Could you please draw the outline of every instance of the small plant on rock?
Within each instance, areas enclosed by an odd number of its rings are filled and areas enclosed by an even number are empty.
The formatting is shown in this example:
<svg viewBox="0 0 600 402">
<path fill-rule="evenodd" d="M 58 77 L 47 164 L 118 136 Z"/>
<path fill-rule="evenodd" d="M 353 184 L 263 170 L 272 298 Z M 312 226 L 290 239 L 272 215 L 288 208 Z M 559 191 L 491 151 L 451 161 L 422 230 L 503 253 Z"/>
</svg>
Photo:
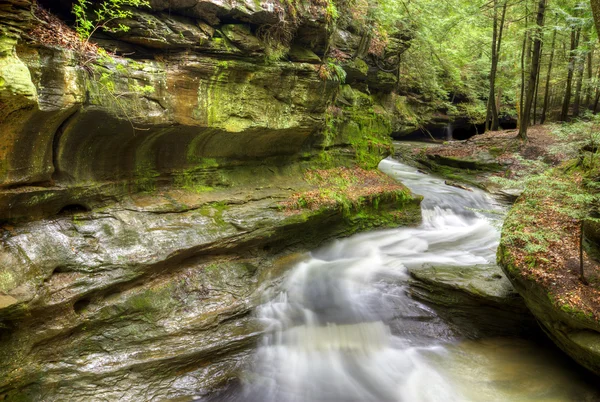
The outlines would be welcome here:
<svg viewBox="0 0 600 402">
<path fill-rule="evenodd" d="M 104 1 L 96 8 L 91 12 L 87 9 L 91 2 L 87 0 L 76 0 L 73 5 L 72 11 L 75 16 L 76 24 L 75 28 L 81 39 L 86 44 L 92 35 L 99 29 L 109 32 L 125 32 L 129 30 L 129 27 L 123 24 L 110 24 L 115 20 L 129 18 L 132 16 L 132 11 L 123 7 L 150 7 L 148 0 L 108 0 Z"/>
<path fill-rule="evenodd" d="M 337 82 L 344 83 L 346 78 L 346 73 L 344 69 L 338 64 L 334 62 L 330 61 L 321 65 L 318 69 L 318 73 L 320 78 L 324 81 L 328 80 Z"/>
</svg>

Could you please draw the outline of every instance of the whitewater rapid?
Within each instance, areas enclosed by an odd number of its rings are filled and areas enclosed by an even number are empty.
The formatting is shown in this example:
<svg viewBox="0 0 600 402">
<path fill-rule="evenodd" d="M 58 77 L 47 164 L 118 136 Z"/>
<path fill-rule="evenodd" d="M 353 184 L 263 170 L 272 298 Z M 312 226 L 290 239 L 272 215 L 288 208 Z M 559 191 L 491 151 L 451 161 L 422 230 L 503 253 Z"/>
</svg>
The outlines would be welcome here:
<svg viewBox="0 0 600 402">
<path fill-rule="evenodd" d="M 280 287 L 265 296 L 265 301 L 255 313 L 267 329 L 254 355 L 253 364 L 242 374 L 241 385 L 210 400 L 242 402 L 392 402 L 507 401 L 555 401 L 572 400 L 569 395 L 589 395 L 589 389 L 557 367 L 563 364 L 541 355 L 535 345 L 516 339 L 499 339 L 457 342 L 445 324 L 431 309 L 408 296 L 409 268 L 426 264 L 462 267 L 493 263 L 500 236 L 499 229 L 505 210 L 485 193 L 477 189 L 469 191 L 447 185 L 440 179 L 421 173 L 415 169 L 388 158 L 380 164 L 380 170 L 402 182 L 415 193 L 425 196 L 422 205 L 423 223 L 418 227 L 377 231 L 341 239 L 311 253 L 309 257 L 291 270 Z M 527 370 L 529 383 L 522 384 L 520 368 Z"/>
</svg>

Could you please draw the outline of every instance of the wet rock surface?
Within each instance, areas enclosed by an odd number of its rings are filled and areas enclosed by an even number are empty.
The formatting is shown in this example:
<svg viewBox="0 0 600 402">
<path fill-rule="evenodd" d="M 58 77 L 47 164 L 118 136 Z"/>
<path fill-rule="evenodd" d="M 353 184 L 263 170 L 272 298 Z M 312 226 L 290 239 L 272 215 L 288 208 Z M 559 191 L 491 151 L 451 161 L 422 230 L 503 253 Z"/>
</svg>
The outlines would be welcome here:
<svg viewBox="0 0 600 402">
<path fill-rule="evenodd" d="M 427 265 L 409 268 L 409 272 L 413 280 L 409 292 L 411 296 L 432 306 L 447 321 L 454 325 L 456 331 L 461 334 L 470 338 L 477 338 L 493 336 L 530 335 L 538 331 L 535 320 L 522 299 L 499 266 L 494 264 L 461 267 L 437 265 Z"/>
<path fill-rule="evenodd" d="M 201 395 L 237 376 L 264 327 L 249 313 L 259 303 L 265 289 L 276 284 L 279 277 L 308 250 L 331 238 L 349 235 L 374 223 L 370 220 L 347 217 L 336 207 L 293 213 L 280 211 L 279 202 L 291 194 L 289 179 L 283 187 L 273 186 L 249 193 L 240 190 L 223 194 L 199 194 L 176 190 L 167 194 L 137 195 L 103 210 L 77 211 L 48 220 L 41 220 L 4 228 L 2 234 L 0 320 L 0 371 L 3 379 L 0 385 L 0 395 L 9 400 L 138 400 L 141 394 L 145 400 Z M 382 210 L 418 210 L 418 198 L 414 204 L 400 205 L 383 201 L 377 206 Z M 297 190 L 307 185 L 300 182 L 293 186 Z"/>
<path fill-rule="evenodd" d="M 433 115 L 426 105 L 391 92 L 398 86 L 398 63 L 411 38 L 400 30 L 380 57 L 367 53 L 369 39 L 344 18 L 335 31 L 329 29 L 324 9 L 298 8 L 290 51 L 279 60 L 268 60 L 263 27 L 281 22 L 290 10 L 277 3 L 151 0 L 151 9 L 133 10 L 132 17 L 121 22 L 130 28 L 127 33 L 98 35 L 92 41 L 124 58 L 82 54 L 29 38 L 28 33 L 35 22 L 31 0 L 10 0 L 0 6 L 0 203 L 0 399 L 18 401 L 161 400 L 202 395 L 236 377 L 263 328 L 250 314 L 267 287 L 272 286 L 292 263 L 326 240 L 384 224 L 370 215 L 347 216 L 337 207 L 291 214 L 281 210 L 278 202 L 308 187 L 300 178 L 304 170 L 321 166 L 322 161 L 340 165 L 362 163 L 373 167 L 391 152 L 389 134 L 413 126 L 414 118 L 422 109 Z M 322 61 L 331 39 L 350 56 L 342 66 L 348 77 L 345 85 L 323 78 Z M 419 217 L 418 199 L 401 206 L 375 195 L 367 207 L 406 213 L 403 225 L 415 224 Z M 59 12 L 70 13 L 70 2 L 45 2 Z M 423 309 L 415 318 L 436 320 L 432 311 Z M 459 292 L 475 297 L 462 283 Z M 436 282 L 457 288 L 436 276 Z"/>
</svg>

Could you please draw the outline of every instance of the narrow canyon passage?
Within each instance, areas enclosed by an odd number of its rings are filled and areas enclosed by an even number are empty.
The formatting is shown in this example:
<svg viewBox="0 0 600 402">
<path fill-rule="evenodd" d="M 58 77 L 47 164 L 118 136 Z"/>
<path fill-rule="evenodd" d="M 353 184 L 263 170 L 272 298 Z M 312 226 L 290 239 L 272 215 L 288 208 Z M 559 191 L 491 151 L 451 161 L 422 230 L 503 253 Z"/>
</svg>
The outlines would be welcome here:
<svg viewBox="0 0 600 402">
<path fill-rule="evenodd" d="M 555 350 L 518 338 L 497 338 L 465 340 L 455 334 L 433 310 L 406 295 L 411 282 L 408 269 L 426 264 L 460 267 L 494 263 L 504 209 L 482 191 L 467 191 L 446 185 L 440 179 L 425 175 L 394 160 L 389 159 L 381 162 L 380 169 L 409 186 L 413 192 L 424 195 L 422 225 L 416 228 L 401 228 L 358 235 L 337 241 L 312 253 L 309 258 L 295 267 L 277 291 L 269 296 L 256 313 L 268 329 L 256 351 L 253 364 L 244 374 L 240 385 L 214 396 L 209 400 L 252 401 L 502 401 L 508 400 L 539 401 L 597 400 L 600 394 L 578 373 L 572 373 L 573 366 Z"/>
</svg>

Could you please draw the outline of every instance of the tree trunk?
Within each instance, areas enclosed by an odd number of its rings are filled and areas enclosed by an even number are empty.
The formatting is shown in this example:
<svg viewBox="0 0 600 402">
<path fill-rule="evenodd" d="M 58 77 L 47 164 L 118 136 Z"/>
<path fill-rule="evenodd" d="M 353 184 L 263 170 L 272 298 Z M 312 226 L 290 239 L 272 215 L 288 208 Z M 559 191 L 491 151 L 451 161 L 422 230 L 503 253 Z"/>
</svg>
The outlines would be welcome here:
<svg viewBox="0 0 600 402">
<path fill-rule="evenodd" d="M 566 121 L 568 117 L 568 113 L 571 100 L 572 84 L 574 72 L 576 61 L 576 49 L 578 48 L 580 33 L 581 29 L 573 27 L 571 33 L 570 59 L 569 62 L 568 71 L 565 94 L 563 102 L 562 109 L 560 117 L 560 121 Z"/>
<path fill-rule="evenodd" d="M 587 285 L 587 281 L 585 277 L 584 266 L 583 250 L 584 236 L 584 225 L 585 219 L 581 219 L 580 226 L 580 241 L 579 245 L 580 273 L 580 281 L 585 284 Z"/>
<path fill-rule="evenodd" d="M 583 79 L 585 68 L 585 62 L 586 58 L 584 56 L 577 65 L 577 72 L 576 87 L 574 104 L 573 109 L 573 117 L 578 117 L 580 113 L 581 97 L 582 88 L 583 84 Z M 585 31 L 583 38 L 584 43 L 590 39 Z"/>
<path fill-rule="evenodd" d="M 586 96 L 585 105 L 586 109 L 590 109 L 591 99 L 592 88 L 593 68 L 592 64 L 593 62 L 593 56 L 595 48 L 593 45 L 590 52 L 588 52 L 587 57 L 588 61 L 587 62 L 587 75 Z"/>
<path fill-rule="evenodd" d="M 574 118 L 579 117 L 580 111 L 581 96 L 581 92 L 583 81 L 584 69 L 579 66 L 577 68 L 576 86 L 574 99 L 572 115 Z"/>
<path fill-rule="evenodd" d="M 508 0 L 504 0 L 504 2 L 502 10 L 502 14 L 499 27 L 499 31 L 497 40 L 496 55 L 494 69 L 494 75 L 493 79 L 494 87 L 495 89 L 495 82 L 497 74 L 497 69 L 500 57 L 501 46 L 502 42 L 507 10 Z M 492 108 L 492 123 L 491 127 L 493 131 L 497 131 L 499 128 L 499 118 L 500 98 L 498 95 L 498 100 L 495 101 L 493 93 L 492 96 L 492 102 L 494 106 Z"/>
<path fill-rule="evenodd" d="M 537 124 L 536 123 L 537 106 L 538 100 L 539 86 L 540 80 L 541 64 L 541 60 L 543 56 L 543 41 L 542 41 L 539 58 L 540 58 L 540 62 L 538 64 L 538 69 L 536 73 L 536 82 L 534 94 L 532 121 L 533 125 Z"/>
<path fill-rule="evenodd" d="M 500 110 L 502 95 L 502 87 L 498 88 L 496 96 L 496 107 L 498 111 Z"/>
<path fill-rule="evenodd" d="M 528 28 L 528 0 L 525 0 L 525 30 L 522 47 L 520 65 L 521 63 L 521 79 L 520 98 L 517 110 L 518 118 L 518 127 L 520 128 L 522 124 L 523 106 L 524 102 L 525 84 L 525 56 L 527 45 L 529 33 Z"/>
<path fill-rule="evenodd" d="M 551 49 L 547 73 L 544 99 L 541 117 L 540 124 L 544 124 L 546 117 L 550 99 L 550 85 L 551 75 L 554 57 L 557 32 L 557 29 L 554 29 L 553 35 Z"/>
<path fill-rule="evenodd" d="M 537 19 L 536 21 L 537 25 L 535 33 L 533 52 L 528 85 L 525 103 L 523 110 L 518 136 L 521 140 L 526 141 L 527 139 L 527 129 L 529 124 L 531 107 L 532 106 L 539 69 L 542 39 L 542 28 L 544 24 L 544 18 L 546 6 L 546 0 L 540 0 L 538 4 Z"/>
<path fill-rule="evenodd" d="M 597 31 L 598 32 L 600 38 L 600 0 L 591 0 L 591 5 L 594 19 Z"/>
<path fill-rule="evenodd" d="M 598 111 L 598 106 L 600 99 L 600 87 L 597 86 L 600 81 L 600 64 L 597 68 L 596 79 L 595 86 L 596 86 L 594 98 L 594 102 L 592 108 L 593 113 L 596 114 Z"/>
<path fill-rule="evenodd" d="M 497 47 L 498 27 L 498 7 L 497 0 L 493 0 L 493 27 L 492 42 L 491 63 L 489 91 L 488 98 L 486 116 L 486 122 L 485 131 L 487 131 L 491 128 L 494 112 L 497 116 L 496 106 L 494 101 L 495 93 L 495 82 L 498 59 L 498 56 L 496 51 Z"/>
</svg>

